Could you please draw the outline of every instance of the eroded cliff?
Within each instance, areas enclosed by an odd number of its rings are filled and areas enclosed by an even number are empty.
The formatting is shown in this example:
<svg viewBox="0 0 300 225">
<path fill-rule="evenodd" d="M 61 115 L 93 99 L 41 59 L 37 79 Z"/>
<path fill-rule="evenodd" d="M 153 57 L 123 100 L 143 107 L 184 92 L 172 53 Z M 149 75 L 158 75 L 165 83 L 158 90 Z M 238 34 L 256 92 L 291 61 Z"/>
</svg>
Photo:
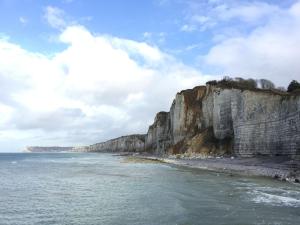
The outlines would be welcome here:
<svg viewBox="0 0 300 225">
<path fill-rule="evenodd" d="M 89 146 L 89 151 L 110 151 L 114 152 L 118 151 L 147 152 L 159 155 L 184 153 L 208 155 L 222 155 L 226 154 L 243 156 L 262 155 L 287 155 L 291 156 L 300 155 L 300 95 L 268 90 L 242 88 L 238 86 L 214 84 L 208 84 L 205 86 L 198 86 L 192 89 L 182 91 L 177 94 L 173 102 L 169 112 L 159 112 L 156 116 L 153 124 L 150 126 L 146 135 L 137 135 L 127 136 Z"/>
<path fill-rule="evenodd" d="M 85 148 L 85 151 L 94 152 L 143 152 L 145 147 L 145 135 L 127 135 L 129 136 L 124 136 L 103 142 L 91 145 Z"/>
<path fill-rule="evenodd" d="M 170 113 L 168 112 L 158 112 L 154 120 L 154 122 L 149 128 L 147 133 L 145 137 L 145 151 L 151 153 L 159 155 L 164 153 L 166 149 L 168 149 L 172 144 L 173 143 L 171 137 Z"/>
</svg>

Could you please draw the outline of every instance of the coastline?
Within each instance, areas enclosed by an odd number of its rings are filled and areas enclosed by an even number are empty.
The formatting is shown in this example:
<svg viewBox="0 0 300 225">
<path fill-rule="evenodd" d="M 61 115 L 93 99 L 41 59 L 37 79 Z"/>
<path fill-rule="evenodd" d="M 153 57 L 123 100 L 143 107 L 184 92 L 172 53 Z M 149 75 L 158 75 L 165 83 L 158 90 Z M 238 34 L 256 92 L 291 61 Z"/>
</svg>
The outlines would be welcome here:
<svg viewBox="0 0 300 225">
<path fill-rule="evenodd" d="M 222 172 L 224 173 L 248 176 L 259 176 L 272 178 L 283 181 L 287 181 L 296 183 L 300 183 L 300 164 L 299 160 L 296 160 L 285 157 L 281 157 L 277 156 L 273 157 L 259 157 L 243 158 L 225 157 L 207 158 L 203 159 L 197 158 L 182 158 L 164 157 L 160 157 L 148 155 L 141 155 L 133 154 L 132 157 L 143 159 L 153 160 L 174 165 L 197 169 L 205 170 L 209 171 Z"/>
</svg>

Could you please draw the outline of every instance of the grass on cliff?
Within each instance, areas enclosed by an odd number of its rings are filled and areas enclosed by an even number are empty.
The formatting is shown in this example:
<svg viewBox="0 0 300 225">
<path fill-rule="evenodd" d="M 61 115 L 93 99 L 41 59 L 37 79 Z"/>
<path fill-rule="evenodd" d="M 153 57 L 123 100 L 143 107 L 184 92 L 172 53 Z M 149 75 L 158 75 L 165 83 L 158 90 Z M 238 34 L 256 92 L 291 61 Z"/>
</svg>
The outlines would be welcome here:
<svg viewBox="0 0 300 225">
<path fill-rule="evenodd" d="M 298 95 L 300 94 L 300 90 L 295 90 L 291 92 L 288 92 L 279 88 L 275 88 L 275 86 L 273 86 L 273 83 L 269 81 L 272 85 L 268 87 L 262 88 L 258 88 L 258 83 L 259 81 L 252 79 L 232 78 L 228 77 L 224 77 L 223 79 L 219 81 L 215 80 L 209 81 L 205 84 L 215 86 L 222 88 L 237 89 L 243 90 L 241 91 L 248 90 L 258 92 L 262 92 L 266 93 L 279 95 L 286 96 L 293 96 Z M 260 80 L 266 81 L 268 81 L 264 79 Z"/>
</svg>

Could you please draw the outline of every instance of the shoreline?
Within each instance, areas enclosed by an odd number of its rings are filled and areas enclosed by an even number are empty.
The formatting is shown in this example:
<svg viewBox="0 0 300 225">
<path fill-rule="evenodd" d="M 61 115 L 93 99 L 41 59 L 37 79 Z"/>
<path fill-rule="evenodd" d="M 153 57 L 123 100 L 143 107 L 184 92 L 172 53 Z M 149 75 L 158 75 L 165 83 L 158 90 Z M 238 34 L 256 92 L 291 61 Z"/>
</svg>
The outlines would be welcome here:
<svg viewBox="0 0 300 225">
<path fill-rule="evenodd" d="M 149 154 L 144 154 L 129 152 L 101 152 L 111 154 L 114 156 L 128 157 L 132 157 L 138 159 L 149 160 L 195 169 L 199 169 L 209 171 L 220 172 L 229 174 L 233 175 L 252 176 L 256 176 L 272 178 L 277 180 L 286 181 L 293 183 L 300 183 L 300 159 L 294 159 L 284 156 L 264 156 L 244 158 L 234 157 L 216 157 L 200 158 L 200 156 L 196 157 L 187 157 L 179 154 L 180 158 L 178 158 L 174 155 L 166 156 L 157 156 Z M 82 152 L 68 152 L 71 153 L 84 153 Z M 99 152 L 87 152 L 90 153 L 94 153 L 98 154 Z M 66 153 L 65 151 L 60 153 Z"/>
<path fill-rule="evenodd" d="M 229 174 L 233 174 L 247 176 L 259 176 L 272 178 L 277 180 L 293 182 L 294 183 L 300 183 L 300 164 L 299 160 L 290 159 L 290 158 L 276 156 L 272 157 L 263 157 L 241 158 L 228 157 L 224 158 L 220 157 L 212 158 L 199 159 L 191 158 L 185 158 L 181 159 L 169 157 L 162 157 L 146 155 L 137 155 L 133 154 L 130 156 L 137 158 L 152 160 L 170 164 L 189 168 L 198 169 L 217 172 L 223 172 Z"/>
</svg>

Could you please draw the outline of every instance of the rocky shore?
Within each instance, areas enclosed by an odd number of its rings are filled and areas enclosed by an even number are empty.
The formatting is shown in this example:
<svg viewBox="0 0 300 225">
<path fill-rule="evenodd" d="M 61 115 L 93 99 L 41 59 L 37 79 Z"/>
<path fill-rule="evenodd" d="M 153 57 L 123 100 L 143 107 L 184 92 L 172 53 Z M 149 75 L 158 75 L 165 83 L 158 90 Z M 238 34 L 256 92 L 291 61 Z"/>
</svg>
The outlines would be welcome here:
<svg viewBox="0 0 300 225">
<path fill-rule="evenodd" d="M 273 157 L 256 157 L 246 158 L 224 157 L 199 158 L 195 157 L 192 158 L 184 157 L 181 158 L 172 156 L 166 157 L 159 157 L 148 155 L 143 155 L 135 154 L 134 157 L 143 159 L 154 160 L 179 166 L 182 166 L 190 168 L 206 170 L 228 173 L 232 175 L 234 174 L 250 176 L 260 176 L 269 177 L 280 180 L 284 181 L 288 181 L 298 183 L 300 182 L 300 160 L 295 160 L 288 157 L 283 157 L 279 156 Z"/>
</svg>

